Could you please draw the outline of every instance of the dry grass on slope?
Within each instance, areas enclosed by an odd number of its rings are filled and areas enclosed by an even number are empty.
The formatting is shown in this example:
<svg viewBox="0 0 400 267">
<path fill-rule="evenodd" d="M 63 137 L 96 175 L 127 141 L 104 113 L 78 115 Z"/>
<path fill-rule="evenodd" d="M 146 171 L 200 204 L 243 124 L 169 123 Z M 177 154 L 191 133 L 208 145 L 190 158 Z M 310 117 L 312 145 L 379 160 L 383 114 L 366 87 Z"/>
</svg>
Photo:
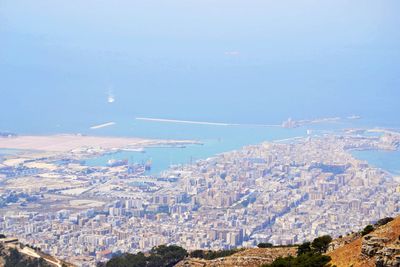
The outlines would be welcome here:
<svg viewBox="0 0 400 267">
<path fill-rule="evenodd" d="M 245 249 L 234 254 L 230 256 L 219 258 L 212 260 L 206 260 L 190 258 L 182 261 L 175 266 L 180 267 L 184 267 L 188 266 L 195 267 L 233 267 L 231 266 L 240 267 L 258 267 L 264 264 L 268 264 L 273 262 L 276 258 L 281 257 L 285 257 L 290 255 L 295 256 L 297 252 L 297 247 L 283 247 L 281 248 L 253 248 Z"/>
<path fill-rule="evenodd" d="M 332 258 L 331 264 L 340 267 L 347 267 L 351 266 L 356 267 L 369 267 L 375 266 L 375 257 L 366 257 L 361 254 L 362 244 L 363 238 L 361 237 L 327 254 Z M 392 221 L 387 224 L 380 227 L 375 230 L 369 234 L 378 237 L 383 238 L 387 238 L 388 240 L 385 244 L 385 246 L 390 245 L 397 241 L 400 235 L 400 217 L 397 217 Z"/>
<path fill-rule="evenodd" d="M 371 267 L 375 266 L 374 260 L 367 260 L 361 258 L 361 251 L 362 239 L 360 238 L 348 244 L 327 254 L 332 258 L 331 263 L 332 265 L 336 265 L 338 267 L 347 267 L 351 266 L 356 267 Z"/>
</svg>

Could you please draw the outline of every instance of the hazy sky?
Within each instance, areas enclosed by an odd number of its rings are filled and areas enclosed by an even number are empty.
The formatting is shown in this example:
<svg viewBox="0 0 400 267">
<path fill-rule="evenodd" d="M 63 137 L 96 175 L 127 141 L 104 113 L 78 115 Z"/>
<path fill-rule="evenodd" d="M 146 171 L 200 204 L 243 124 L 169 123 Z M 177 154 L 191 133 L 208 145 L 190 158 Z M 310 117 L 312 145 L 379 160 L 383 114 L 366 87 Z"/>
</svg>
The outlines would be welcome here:
<svg viewBox="0 0 400 267">
<path fill-rule="evenodd" d="M 86 123 L 94 121 L 134 118 L 138 116 L 258 123 L 278 122 L 290 116 L 297 118 L 359 114 L 378 122 L 390 122 L 400 126 L 400 15 L 400 1 L 340 1 L 323 1 L 179 0 L 108 1 L 0 0 L 0 130 L 27 130 L 31 127 L 53 127 L 59 123 Z M 111 91 L 116 101 L 108 105 L 106 96 Z"/>
</svg>

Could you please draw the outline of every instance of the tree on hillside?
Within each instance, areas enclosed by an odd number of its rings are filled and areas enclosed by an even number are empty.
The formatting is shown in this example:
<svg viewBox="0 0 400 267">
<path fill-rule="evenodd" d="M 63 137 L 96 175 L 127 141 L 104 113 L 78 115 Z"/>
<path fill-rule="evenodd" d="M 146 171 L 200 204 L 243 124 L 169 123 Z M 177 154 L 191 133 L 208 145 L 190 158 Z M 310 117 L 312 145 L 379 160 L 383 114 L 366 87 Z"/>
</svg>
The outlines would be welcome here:
<svg viewBox="0 0 400 267">
<path fill-rule="evenodd" d="M 148 256 L 147 256 L 140 252 L 136 254 L 132 254 L 128 253 L 118 256 L 114 257 L 109 261 L 106 264 L 107 267 L 171 267 L 183 259 L 187 256 L 187 251 L 181 247 L 173 245 L 170 246 L 163 245 L 156 247 L 152 248 Z"/>
<path fill-rule="evenodd" d="M 269 248 L 273 247 L 273 244 L 269 243 L 260 243 L 256 246 L 259 248 Z"/>
<path fill-rule="evenodd" d="M 160 255 L 156 254 L 149 254 L 151 255 L 147 257 L 147 262 L 146 267 L 152 267 L 169 266 L 167 267 L 171 266 L 172 267 L 174 264 L 172 266 L 169 260 L 169 259 L 165 261 Z"/>
<path fill-rule="evenodd" d="M 392 217 L 387 217 L 379 220 L 378 221 L 375 225 L 377 226 L 381 226 L 385 225 L 390 222 L 394 220 Z"/>
<path fill-rule="evenodd" d="M 195 250 L 190 253 L 190 257 L 195 258 L 199 258 L 208 260 L 212 260 L 218 258 L 227 257 L 236 253 L 241 250 L 239 250 L 235 248 L 232 249 L 226 250 L 220 250 L 216 251 L 210 250 Z"/>
<path fill-rule="evenodd" d="M 374 232 L 374 227 L 371 225 L 367 225 L 362 231 L 361 233 L 363 237 L 364 236 L 372 232 L 373 230 Z"/>
<path fill-rule="evenodd" d="M 156 255 L 161 257 L 161 261 L 162 261 L 164 265 L 162 266 L 173 266 L 181 260 L 187 256 L 187 251 L 181 247 L 174 245 L 167 246 L 163 245 L 151 249 L 150 253 L 153 255 Z"/>
<path fill-rule="evenodd" d="M 13 249 L 10 250 L 10 254 L 5 258 L 5 267 L 12 267 L 17 266 L 22 259 L 22 257 L 18 250 L 13 248 Z"/>
<path fill-rule="evenodd" d="M 327 235 L 325 235 L 314 239 L 311 245 L 312 247 L 316 252 L 321 254 L 326 252 L 329 246 L 329 245 L 332 241 L 332 240 L 331 236 Z"/>
<path fill-rule="evenodd" d="M 204 258 L 205 254 L 203 250 L 195 250 L 190 253 L 190 257 L 195 258 Z"/>
<path fill-rule="evenodd" d="M 322 267 L 329 266 L 328 263 L 329 263 L 331 259 L 329 256 L 325 255 L 311 253 L 307 253 L 301 255 L 297 257 L 290 256 L 276 259 L 272 264 L 263 265 L 262 267 Z"/>
<path fill-rule="evenodd" d="M 303 254 L 310 253 L 312 251 L 311 247 L 311 243 L 309 242 L 305 242 L 299 246 L 298 249 L 297 254 L 298 256 Z"/>
<path fill-rule="evenodd" d="M 212 251 L 210 250 L 205 253 L 204 259 L 209 260 L 211 260 L 219 258 L 227 257 L 236 253 L 239 251 L 238 249 L 234 248 L 235 249 L 226 250 Z"/>
</svg>

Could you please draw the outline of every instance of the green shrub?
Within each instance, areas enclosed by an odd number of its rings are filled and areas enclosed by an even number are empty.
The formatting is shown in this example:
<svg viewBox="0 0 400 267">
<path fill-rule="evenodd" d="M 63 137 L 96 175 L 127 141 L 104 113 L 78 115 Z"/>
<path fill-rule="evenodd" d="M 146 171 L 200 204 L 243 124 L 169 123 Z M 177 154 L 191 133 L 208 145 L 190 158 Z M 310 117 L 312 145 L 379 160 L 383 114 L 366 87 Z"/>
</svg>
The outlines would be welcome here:
<svg viewBox="0 0 400 267">
<path fill-rule="evenodd" d="M 390 222 L 394 220 L 392 217 L 387 217 L 379 220 L 378 221 L 375 225 L 377 226 L 381 226 L 385 225 Z"/>
<path fill-rule="evenodd" d="M 298 246 L 297 257 L 289 256 L 276 259 L 273 263 L 264 265 L 261 267 L 324 267 L 330 266 L 329 263 L 331 259 L 329 256 L 321 254 L 325 253 L 332 239 L 329 235 L 325 235 L 314 239 L 312 243 L 306 242 Z"/>
<path fill-rule="evenodd" d="M 332 241 L 332 240 L 331 236 L 327 235 L 325 235 L 314 239 L 311 245 L 315 252 L 320 253 L 325 253 L 327 250 L 329 246 L 329 245 Z"/>
<path fill-rule="evenodd" d="M 204 259 L 208 260 L 212 260 L 218 258 L 226 257 L 234 254 L 238 252 L 240 250 L 236 249 L 232 249 L 230 250 L 226 250 L 212 251 L 210 250 L 205 253 Z"/>
<path fill-rule="evenodd" d="M 272 264 L 263 265 L 262 267 L 322 267 L 327 266 L 331 259 L 329 256 L 320 254 L 316 254 L 311 252 L 309 253 L 303 254 L 297 257 L 287 256 L 289 257 L 280 258 L 276 259 Z"/>
<path fill-rule="evenodd" d="M 187 256 L 187 251 L 179 246 L 172 245 L 170 246 L 162 245 L 157 247 L 152 248 L 148 256 L 146 256 L 140 252 L 136 254 L 132 254 L 128 253 L 118 256 L 114 257 L 106 263 L 106 267 L 171 267 L 183 259 Z"/>
<path fill-rule="evenodd" d="M 195 258 L 204 258 L 205 254 L 203 250 L 195 250 L 190 253 L 190 257 Z"/>
<path fill-rule="evenodd" d="M 269 248 L 273 247 L 273 244 L 269 243 L 260 243 L 256 246 L 259 248 Z"/>
<path fill-rule="evenodd" d="M 374 227 L 371 225 L 367 225 L 362 231 L 361 233 L 363 237 L 364 236 L 370 233 L 374 230 Z"/>
<path fill-rule="evenodd" d="M 298 249 L 297 254 L 298 256 L 304 254 L 312 252 L 311 245 L 311 243 L 309 242 L 305 242 L 299 246 Z"/>
<path fill-rule="evenodd" d="M 232 255 L 236 253 L 241 250 L 234 248 L 236 249 L 224 250 L 213 251 L 211 250 L 195 250 L 190 253 L 190 256 L 193 258 L 199 258 L 207 260 L 211 260 L 219 258 L 226 257 Z"/>
</svg>

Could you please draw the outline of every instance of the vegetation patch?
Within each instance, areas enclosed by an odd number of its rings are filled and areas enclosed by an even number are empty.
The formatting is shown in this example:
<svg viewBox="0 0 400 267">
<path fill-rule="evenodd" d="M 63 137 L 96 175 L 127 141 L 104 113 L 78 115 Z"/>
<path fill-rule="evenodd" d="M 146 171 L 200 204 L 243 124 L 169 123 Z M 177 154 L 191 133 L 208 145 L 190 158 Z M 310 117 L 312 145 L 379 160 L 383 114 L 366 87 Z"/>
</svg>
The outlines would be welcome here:
<svg viewBox="0 0 400 267">
<path fill-rule="evenodd" d="M 297 257 L 290 256 L 286 257 L 280 257 L 270 264 L 263 265 L 262 267 L 321 267 L 330 266 L 329 263 L 332 257 L 322 254 L 327 251 L 329 245 L 332 241 L 332 239 L 329 235 L 325 235 L 314 239 L 313 242 L 306 242 L 298 246 L 298 250 Z"/>
<path fill-rule="evenodd" d="M 180 261 L 184 259 L 187 255 L 187 251 L 181 247 L 174 245 L 168 246 L 162 245 L 157 247 L 152 248 L 148 255 L 141 252 L 134 254 L 127 253 L 117 256 L 113 258 L 105 264 L 103 263 L 99 263 L 98 266 L 114 267 L 171 267 Z"/>
<path fill-rule="evenodd" d="M 362 230 L 361 235 L 364 236 L 372 232 L 373 230 L 374 232 L 374 226 L 370 225 L 368 225 Z"/>
<path fill-rule="evenodd" d="M 199 258 L 207 260 L 211 260 L 219 258 L 226 257 L 230 256 L 240 251 L 242 251 L 238 249 L 233 249 L 229 250 L 220 250 L 216 251 L 208 250 L 195 250 L 190 253 L 190 257 L 195 258 Z"/>
</svg>

